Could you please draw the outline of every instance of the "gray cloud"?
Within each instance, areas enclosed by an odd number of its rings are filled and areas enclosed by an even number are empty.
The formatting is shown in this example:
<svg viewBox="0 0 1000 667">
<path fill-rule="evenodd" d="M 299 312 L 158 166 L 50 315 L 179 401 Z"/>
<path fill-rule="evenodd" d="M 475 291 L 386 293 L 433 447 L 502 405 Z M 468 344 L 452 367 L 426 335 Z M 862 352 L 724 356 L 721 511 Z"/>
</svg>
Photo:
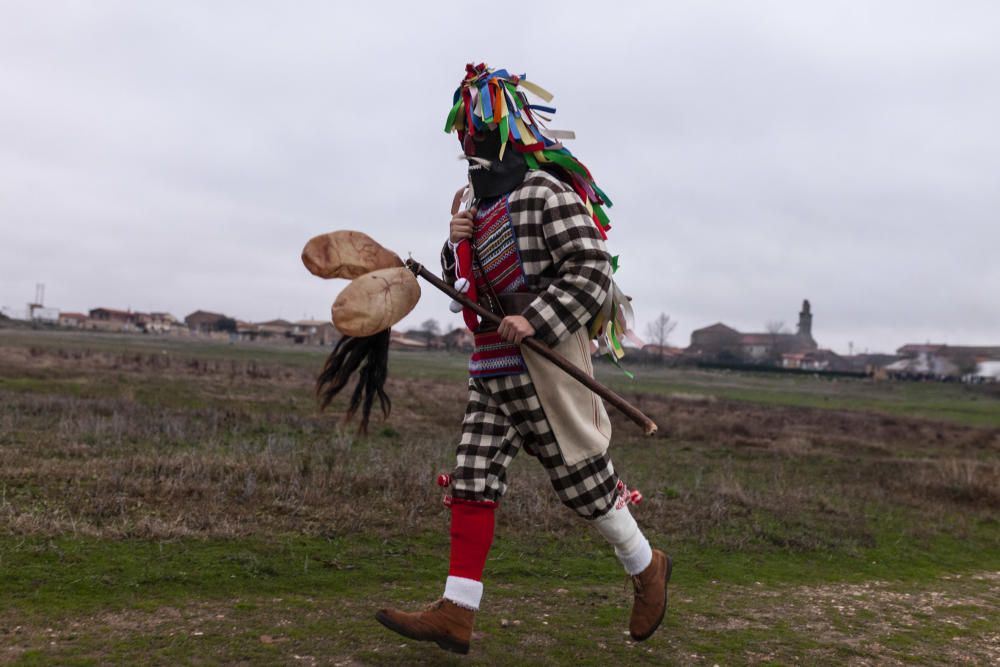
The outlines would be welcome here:
<svg viewBox="0 0 1000 667">
<path fill-rule="evenodd" d="M 719 320 L 750 331 L 775 318 L 793 324 L 802 297 L 813 300 L 816 336 L 826 346 L 889 349 L 908 341 L 993 342 L 1000 340 L 998 199 L 1000 90 L 993 81 L 1000 66 L 1000 9 L 990 2 L 933 3 L 897 2 L 810 3 L 537 3 L 518 18 L 507 13 L 478 22 L 464 3 L 378 3 L 363 8 L 335 3 L 4 3 L 0 13 L 0 273 L 0 304 L 20 305 L 45 281 L 51 304 L 71 311 L 102 305 L 187 313 L 197 308 L 221 310 L 247 320 L 324 315 L 341 285 L 312 279 L 297 261 L 303 243 L 314 234 L 339 228 L 362 228 L 395 249 L 433 264 L 445 232 L 450 196 L 464 178 L 455 140 L 441 132 L 450 97 L 465 62 L 475 59 L 525 72 L 556 94 L 556 126 L 578 131 L 572 146 L 615 201 L 610 248 L 622 256 L 621 284 L 634 296 L 642 324 L 664 310 L 681 322 L 673 340 L 683 344 L 690 330 Z M 431 317 L 458 326 L 442 296 L 427 294 L 407 324 Z"/>
</svg>

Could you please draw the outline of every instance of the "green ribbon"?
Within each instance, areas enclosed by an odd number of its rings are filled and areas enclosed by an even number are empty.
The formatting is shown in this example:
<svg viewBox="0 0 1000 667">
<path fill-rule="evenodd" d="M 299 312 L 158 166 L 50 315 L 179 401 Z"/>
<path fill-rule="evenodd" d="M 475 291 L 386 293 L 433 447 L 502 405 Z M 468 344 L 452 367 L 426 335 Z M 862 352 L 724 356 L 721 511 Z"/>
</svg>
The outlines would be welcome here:
<svg viewBox="0 0 1000 667">
<path fill-rule="evenodd" d="M 508 142 L 509 126 L 509 114 L 502 118 L 498 126 L 501 139 L 501 146 L 499 156 L 502 159 L 505 152 L 505 147 Z"/>
<path fill-rule="evenodd" d="M 605 192 L 598 187 L 596 183 L 591 180 L 589 182 L 591 186 L 606 204 L 609 207 L 613 206 L 613 204 L 609 197 L 605 193 Z"/>
<path fill-rule="evenodd" d="M 517 109 L 523 108 L 523 104 L 519 94 L 518 93 L 515 85 L 508 82 L 503 82 L 509 92 L 515 103 Z"/>
<path fill-rule="evenodd" d="M 593 208 L 595 214 L 601 224 L 602 228 L 606 230 L 610 228 L 610 221 L 607 215 L 603 209 L 600 205 L 594 205 Z"/>
<path fill-rule="evenodd" d="M 454 125 L 458 115 L 463 105 L 463 100 L 459 99 L 451 110 L 447 118 L 444 131 L 449 134 L 454 129 Z"/>
<path fill-rule="evenodd" d="M 583 168 L 577 161 L 567 157 L 555 151 L 546 149 L 548 150 L 542 150 L 545 157 L 556 164 L 566 169 L 577 173 L 583 176 L 587 176 L 586 172 Z"/>
</svg>

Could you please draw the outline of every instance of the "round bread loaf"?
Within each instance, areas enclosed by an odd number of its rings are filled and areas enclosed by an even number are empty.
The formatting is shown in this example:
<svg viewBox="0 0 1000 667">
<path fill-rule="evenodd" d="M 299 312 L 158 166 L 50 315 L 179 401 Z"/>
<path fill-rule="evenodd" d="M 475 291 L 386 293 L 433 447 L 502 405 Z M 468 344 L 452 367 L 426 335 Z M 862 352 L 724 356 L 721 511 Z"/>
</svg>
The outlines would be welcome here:
<svg viewBox="0 0 1000 667">
<path fill-rule="evenodd" d="M 302 254 L 302 260 L 307 269 L 313 274 L 323 278 L 342 278 L 353 279 L 375 270 L 393 267 L 400 267 L 404 264 L 397 255 L 383 247 L 366 234 L 356 231 L 342 230 L 316 236 L 305 245 Z"/>
<path fill-rule="evenodd" d="M 332 318 L 335 326 L 342 334 L 357 337 L 367 337 L 389 328 L 408 314 L 420 299 L 420 288 L 417 280 L 411 271 L 402 267 L 376 270 L 354 279 L 337 297 L 332 306 Z"/>
</svg>

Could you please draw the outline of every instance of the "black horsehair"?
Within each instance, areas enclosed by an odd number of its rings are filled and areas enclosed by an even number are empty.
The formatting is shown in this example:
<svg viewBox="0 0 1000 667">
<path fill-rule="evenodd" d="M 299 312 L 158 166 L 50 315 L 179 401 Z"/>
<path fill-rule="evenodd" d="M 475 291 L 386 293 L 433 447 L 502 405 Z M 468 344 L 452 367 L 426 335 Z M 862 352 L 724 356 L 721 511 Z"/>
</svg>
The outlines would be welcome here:
<svg viewBox="0 0 1000 667">
<path fill-rule="evenodd" d="M 360 433 L 366 434 L 375 398 L 378 398 L 384 418 L 388 418 L 392 403 L 383 388 L 387 379 L 390 335 L 388 329 L 368 337 L 343 336 L 336 344 L 317 379 L 316 390 L 321 409 L 325 409 L 349 382 L 352 375 L 357 371 L 358 378 L 343 421 L 349 421 L 361 407 Z"/>
</svg>

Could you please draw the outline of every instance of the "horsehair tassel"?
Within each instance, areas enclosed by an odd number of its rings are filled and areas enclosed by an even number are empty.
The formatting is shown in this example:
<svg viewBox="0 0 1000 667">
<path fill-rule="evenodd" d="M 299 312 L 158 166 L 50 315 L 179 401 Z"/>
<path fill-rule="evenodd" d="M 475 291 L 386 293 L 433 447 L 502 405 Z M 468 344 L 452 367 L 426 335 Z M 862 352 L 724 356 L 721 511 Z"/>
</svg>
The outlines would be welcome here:
<svg viewBox="0 0 1000 667">
<path fill-rule="evenodd" d="M 387 379 L 390 333 L 388 329 L 367 337 L 344 336 L 336 344 L 317 379 L 316 394 L 320 401 L 320 409 L 325 409 L 350 381 L 352 375 L 357 371 L 358 379 L 351 396 L 343 421 L 348 421 L 361 409 L 360 433 L 366 434 L 375 399 L 378 399 L 384 418 L 388 418 L 391 408 L 391 401 L 384 388 Z"/>
</svg>

